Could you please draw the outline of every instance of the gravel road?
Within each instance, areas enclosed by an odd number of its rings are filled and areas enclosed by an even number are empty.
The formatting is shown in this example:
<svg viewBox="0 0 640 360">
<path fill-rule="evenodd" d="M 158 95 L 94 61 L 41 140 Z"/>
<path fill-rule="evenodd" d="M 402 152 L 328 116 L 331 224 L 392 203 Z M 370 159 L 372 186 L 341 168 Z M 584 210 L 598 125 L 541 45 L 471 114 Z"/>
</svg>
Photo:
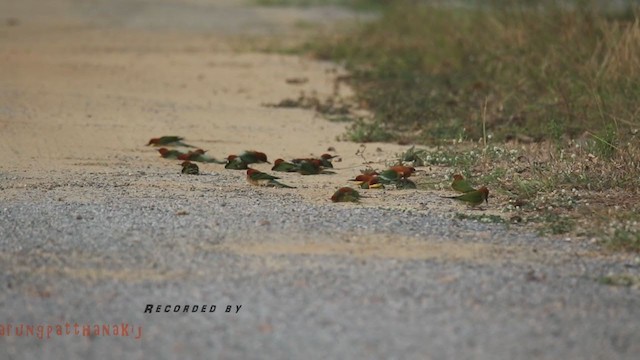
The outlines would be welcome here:
<svg viewBox="0 0 640 360">
<path fill-rule="evenodd" d="M 286 179 L 298 189 L 270 189 L 248 186 L 242 172 L 226 171 L 217 165 L 204 166 L 204 176 L 185 176 L 139 143 L 132 143 L 115 158 L 57 158 L 0 164 L 0 359 L 298 359 L 637 359 L 640 352 L 640 289 L 636 286 L 607 286 L 599 281 L 604 276 L 640 276 L 640 260 L 632 254 L 605 254 L 590 240 L 539 236 L 521 227 L 456 220 L 448 201 L 431 192 L 389 190 L 373 193 L 360 204 L 334 204 L 327 200 L 335 187 L 317 187 L 292 175 Z M 242 14 L 243 31 L 269 34 L 270 30 L 248 28 L 258 14 L 285 12 L 287 21 L 259 19 L 259 25 L 279 33 L 297 21 L 291 9 L 260 9 L 228 1 L 218 2 L 165 0 L 156 8 L 143 1 L 101 1 L 89 9 L 85 2 L 71 14 L 61 10 L 76 3 L 62 0 L 50 13 L 64 19 L 99 19 L 90 26 L 153 31 L 165 26 L 181 32 L 234 33 L 232 26 L 212 25 L 198 15 Z M 0 129 L 14 130 L 11 98 L 8 90 L 0 92 Z M 0 7 L 26 23 L 53 21 L 37 11 L 29 18 L 27 5 L 12 8 L 5 2 Z M 299 10 L 306 20 L 332 12 L 339 20 L 349 15 L 332 7 L 321 11 Z M 74 324 L 83 325 L 99 325 L 99 335 L 74 335 Z M 40 340 L 37 327 L 31 335 L 16 336 L 15 325 L 44 325 Z M 105 336 L 102 325 L 109 326 L 110 336 Z M 58 337 L 56 325 L 66 334 Z M 49 339 L 47 325 L 53 325 Z"/>
</svg>

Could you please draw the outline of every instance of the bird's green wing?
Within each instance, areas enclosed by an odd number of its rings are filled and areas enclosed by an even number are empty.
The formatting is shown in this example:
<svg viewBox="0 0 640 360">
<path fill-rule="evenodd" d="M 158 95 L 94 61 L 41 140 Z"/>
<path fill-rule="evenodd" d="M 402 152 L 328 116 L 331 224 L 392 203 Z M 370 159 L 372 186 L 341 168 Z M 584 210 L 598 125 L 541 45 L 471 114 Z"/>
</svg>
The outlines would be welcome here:
<svg viewBox="0 0 640 360">
<path fill-rule="evenodd" d="M 296 188 L 279 182 L 275 180 L 270 180 L 267 185 L 274 187 L 285 188 Z"/>
<path fill-rule="evenodd" d="M 471 186 L 468 181 L 464 180 L 454 180 L 451 186 L 453 190 L 463 193 L 466 193 L 471 192 L 477 190 Z"/>
<path fill-rule="evenodd" d="M 279 179 L 281 178 L 277 177 L 267 174 L 268 173 L 258 172 L 260 173 L 255 173 L 251 175 L 251 178 L 254 180 L 272 180 Z"/>
</svg>

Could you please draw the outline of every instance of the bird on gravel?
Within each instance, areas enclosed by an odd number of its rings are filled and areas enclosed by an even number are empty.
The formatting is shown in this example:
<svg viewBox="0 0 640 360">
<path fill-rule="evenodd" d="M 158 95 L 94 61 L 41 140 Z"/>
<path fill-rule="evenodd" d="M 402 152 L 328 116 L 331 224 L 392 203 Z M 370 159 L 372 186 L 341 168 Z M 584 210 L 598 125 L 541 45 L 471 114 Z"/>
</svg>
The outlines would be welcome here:
<svg viewBox="0 0 640 360">
<path fill-rule="evenodd" d="M 291 162 L 294 164 L 300 164 L 303 162 L 309 162 L 316 161 L 314 160 L 320 161 L 321 165 L 322 166 L 326 168 L 333 168 L 333 166 L 330 160 L 338 156 L 336 155 L 325 154 L 327 153 L 320 155 L 320 158 L 301 158 L 293 159 Z"/>
<path fill-rule="evenodd" d="M 271 170 L 273 171 L 284 172 L 297 172 L 299 168 L 299 166 L 295 164 L 285 161 L 282 159 L 277 159 L 274 161 L 274 165 Z"/>
<path fill-rule="evenodd" d="M 395 171 L 398 175 L 400 177 L 405 179 L 411 176 L 416 170 L 414 167 L 412 167 L 401 165 L 397 165 L 389 168 L 389 170 Z"/>
<path fill-rule="evenodd" d="M 322 163 L 322 161 L 318 159 L 312 159 L 310 160 L 305 160 L 299 163 L 299 167 L 298 172 L 303 175 L 331 174 L 336 174 L 332 171 L 324 170 Z"/>
<path fill-rule="evenodd" d="M 241 158 L 236 155 L 229 155 L 227 158 L 227 162 L 225 166 L 225 169 L 238 170 L 244 170 L 248 169 L 248 164 L 244 162 Z"/>
<path fill-rule="evenodd" d="M 383 184 L 380 181 L 379 177 L 375 176 L 374 176 L 365 181 L 360 184 L 360 188 L 365 189 L 383 189 L 385 188 Z"/>
<path fill-rule="evenodd" d="M 407 178 L 414 172 L 416 168 L 403 166 L 399 165 L 400 166 L 395 166 L 383 171 L 378 175 L 380 183 L 385 184 L 391 184 L 395 185 L 396 189 L 416 189 L 417 187 L 415 183 Z"/>
<path fill-rule="evenodd" d="M 401 179 L 402 175 L 396 171 L 392 169 L 381 171 L 378 175 L 379 178 L 381 183 L 385 184 L 389 184 L 394 183 Z"/>
<path fill-rule="evenodd" d="M 384 185 L 381 183 L 377 173 L 373 172 L 374 173 L 362 174 L 357 176 L 353 179 L 348 180 L 350 181 L 354 181 L 356 185 L 359 185 L 363 189 L 371 189 L 384 188 Z"/>
<path fill-rule="evenodd" d="M 254 185 L 260 186 L 264 186 L 284 188 L 296 188 L 279 182 L 276 180 L 280 178 L 268 174 L 255 169 L 247 169 L 247 175 L 246 177 L 248 182 Z"/>
<path fill-rule="evenodd" d="M 348 181 L 353 181 L 358 185 L 362 184 L 362 183 L 370 181 L 373 178 L 378 176 L 379 175 L 375 172 L 370 172 L 372 173 L 361 174 L 357 176 L 353 179 L 349 179 Z"/>
<path fill-rule="evenodd" d="M 488 205 L 489 190 L 484 186 L 479 189 L 471 191 L 458 196 L 446 197 L 443 198 L 448 198 L 455 199 L 462 202 L 467 203 L 470 207 L 475 207 L 482 204 L 485 201 Z"/>
<path fill-rule="evenodd" d="M 333 168 L 333 166 L 330 160 L 338 156 L 336 155 L 325 154 L 327 153 L 323 154 L 322 154 L 319 160 L 322 162 L 322 166 L 326 168 Z"/>
<path fill-rule="evenodd" d="M 191 147 L 191 148 L 195 147 L 181 141 L 185 138 L 176 136 L 163 136 L 159 138 L 153 138 L 149 140 L 147 146 L 153 145 L 154 146 L 160 146 L 177 147 L 179 146 L 184 147 Z"/>
<path fill-rule="evenodd" d="M 331 198 L 332 202 L 358 202 L 362 196 L 355 189 L 348 187 L 342 187 L 335 192 Z"/>
<path fill-rule="evenodd" d="M 168 149 L 163 147 L 163 148 L 158 149 L 158 151 L 163 158 L 168 159 L 177 159 L 186 153 L 176 150 L 168 150 Z"/>
<path fill-rule="evenodd" d="M 199 168 L 197 164 L 192 163 L 188 160 L 181 163 L 182 169 L 181 173 L 183 174 L 198 175 L 199 173 Z"/>
<path fill-rule="evenodd" d="M 239 155 L 239 157 L 243 162 L 247 164 L 262 163 L 271 163 L 267 160 L 267 156 L 265 153 L 256 151 L 254 150 L 246 150 Z"/>
</svg>

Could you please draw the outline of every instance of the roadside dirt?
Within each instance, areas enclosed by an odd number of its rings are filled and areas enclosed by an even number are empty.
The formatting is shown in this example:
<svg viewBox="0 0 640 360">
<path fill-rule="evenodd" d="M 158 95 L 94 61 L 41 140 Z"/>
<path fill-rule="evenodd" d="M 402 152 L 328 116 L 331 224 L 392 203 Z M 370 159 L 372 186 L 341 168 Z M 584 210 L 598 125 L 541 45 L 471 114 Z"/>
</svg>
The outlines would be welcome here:
<svg viewBox="0 0 640 360">
<path fill-rule="evenodd" d="M 153 25 L 161 16 L 147 16 L 142 24 L 129 14 L 114 12 L 102 2 L 90 9 L 65 0 L 47 4 L 46 12 L 53 15 L 30 11 L 28 4 L 2 4 L 3 13 L 8 15 L 0 29 L 0 66 L 5 69 L 0 97 L 0 151 L 8 155 L 0 166 L 1 171 L 21 176 L 5 183 L 8 192 L 26 186 L 49 186 L 53 183 L 62 184 L 88 172 L 111 173 L 126 170 L 135 171 L 162 167 L 168 172 L 177 172 L 176 162 L 161 159 L 154 148 L 144 146 L 150 137 L 178 134 L 218 159 L 252 148 L 267 153 L 270 160 L 315 156 L 328 152 L 340 156 L 334 164 L 337 175 L 307 176 L 281 174 L 285 182 L 297 187 L 296 193 L 313 202 L 326 203 L 335 189 L 345 185 L 367 165 L 381 169 L 409 147 L 391 144 L 371 143 L 366 145 L 336 140 L 345 132 L 345 124 L 327 121 L 313 111 L 293 108 L 267 107 L 286 99 L 295 99 L 302 94 L 324 99 L 332 95 L 347 99 L 353 94 L 346 85 L 335 86 L 335 78 L 345 73 L 337 65 L 294 56 L 235 51 L 247 38 L 260 39 L 250 31 L 239 27 L 235 33 L 213 32 L 209 26 L 223 27 L 228 15 L 250 23 L 238 2 L 223 2 L 213 7 L 212 20 L 201 24 L 201 32 L 178 27 L 158 29 Z M 422 209 L 426 206 L 437 206 L 448 212 L 466 209 L 436 196 L 427 204 L 417 200 L 423 193 L 412 191 L 396 192 L 392 198 L 386 191 L 368 190 L 364 205 Z M 302 8 L 276 11 L 262 7 L 258 14 L 273 16 L 263 26 L 265 33 L 282 31 L 295 32 L 298 21 L 314 21 Z M 219 165 L 201 165 L 202 170 L 211 173 L 226 171 Z M 171 2 L 162 2 L 155 12 L 172 11 Z M 347 15 L 330 8 L 326 11 L 337 19 Z M 105 16 L 96 18 L 90 11 L 105 11 Z M 256 165 L 259 170 L 269 171 L 270 165 Z M 237 172 L 242 187 L 245 172 Z M 196 6 L 198 1 L 187 1 L 185 5 Z M 304 79 L 301 84 L 290 79 Z M 496 206 L 488 212 L 498 212 Z"/>
</svg>

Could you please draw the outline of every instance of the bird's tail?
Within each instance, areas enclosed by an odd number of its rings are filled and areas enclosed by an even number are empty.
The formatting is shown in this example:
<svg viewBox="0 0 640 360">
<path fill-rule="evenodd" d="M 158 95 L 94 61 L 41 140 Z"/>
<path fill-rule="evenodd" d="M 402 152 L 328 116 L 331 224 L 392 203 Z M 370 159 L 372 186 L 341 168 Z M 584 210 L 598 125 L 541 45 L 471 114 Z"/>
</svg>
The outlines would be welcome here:
<svg viewBox="0 0 640 360">
<path fill-rule="evenodd" d="M 281 188 L 287 188 L 291 189 L 296 188 L 279 182 L 275 180 L 271 180 L 266 184 L 269 186 Z"/>
</svg>

